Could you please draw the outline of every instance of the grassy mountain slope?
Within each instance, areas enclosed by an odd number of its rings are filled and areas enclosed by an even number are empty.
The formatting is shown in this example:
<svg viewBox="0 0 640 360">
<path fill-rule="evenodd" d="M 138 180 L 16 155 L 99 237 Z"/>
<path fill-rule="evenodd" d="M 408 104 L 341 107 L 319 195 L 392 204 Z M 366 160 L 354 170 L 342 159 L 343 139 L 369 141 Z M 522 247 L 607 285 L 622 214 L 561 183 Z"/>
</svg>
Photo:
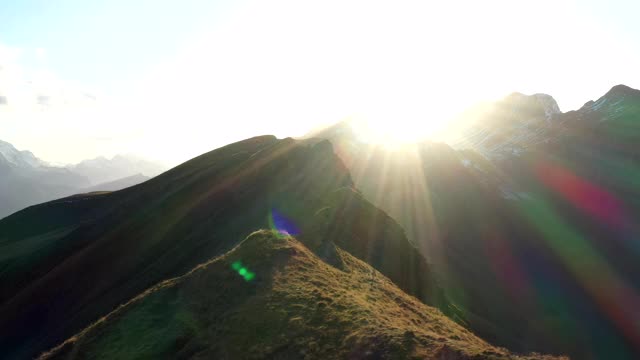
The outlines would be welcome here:
<svg viewBox="0 0 640 360">
<path fill-rule="evenodd" d="M 353 190 L 349 174 L 328 142 L 314 143 L 264 136 L 229 145 L 198 157 L 144 183 L 114 193 L 78 195 L 31 207 L 0 221 L 0 352 L 10 359 L 29 358 L 59 343 L 156 283 L 183 274 L 198 264 L 228 251 L 253 231 L 285 220 L 297 229 L 286 229 L 301 236 L 312 247 L 320 250 L 333 243 L 372 265 L 386 275 L 402 289 L 428 303 L 438 305 L 444 301 L 426 261 L 407 240 L 401 228 L 387 215 L 369 203 Z"/>
<path fill-rule="evenodd" d="M 473 331 L 487 340 L 514 350 L 567 354 L 580 359 L 637 359 L 640 355 L 640 331 L 637 314 L 640 307 L 640 268 L 638 264 L 640 229 L 636 221 L 640 215 L 640 158 L 637 145 L 640 140 L 640 91 L 617 85 L 604 96 L 575 112 L 546 114 L 540 106 L 530 109 L 503 103 L 503 111 L 487 113 L 477 124 L 492 131 L 487 141 L 499 156 L 485 157 L 472 150 L 456 150 L 444 144 L 422 143 L 411 146 L 391 148 L 362 143 L 348 126 L 340 124 L 312 135 L 330 140 L 352 174 L 356 188 L 371 202 L 387 212 L 403 226 L 410 240 L 428 256 L 450 301 L 463 312 L 462 317 Z"/>
<path fill-rule="evenodd" d="M 333 267 L 327 264 L 296 239 L 265 230 L 254 233 L 228 253 L 197 267 L 183 276 L 165 281 L 151 288 L 43 356 L 39 359 L 128 359 L 145 358 L 200 359 L 209 358 L 226 359 L 287 358 L 330 359 L 553 359 L 542 355 L 516 356 L 503 349 L 493 347 L 450 320 L 436 310 L 405 294 L 388 279 L 365 263 L 339 248 L 334 248 Z M 245 281 L 236 271 L 238 262 L 255 274 L 254 278 Z"/>
</svg>

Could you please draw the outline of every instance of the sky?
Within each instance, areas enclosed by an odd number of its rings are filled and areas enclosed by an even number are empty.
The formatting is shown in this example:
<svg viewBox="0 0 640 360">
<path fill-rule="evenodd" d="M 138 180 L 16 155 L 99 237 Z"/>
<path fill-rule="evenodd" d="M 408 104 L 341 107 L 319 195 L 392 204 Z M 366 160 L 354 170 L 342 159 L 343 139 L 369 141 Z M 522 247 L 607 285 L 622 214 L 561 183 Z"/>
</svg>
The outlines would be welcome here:
<svg viewBox="0 0 640 360">
<path fill-rule="evenodd" d="M 620 83 L 640 89 L 640 25 L 633 16 L 640 13 L 640 1 L 514 0 L 455 1 L 246 0 L 222 1 L 48 0 L 0 1 L 0 138 L 55 164 L 72 163 L 88 158 L 131 153 L 173 165 L 222 145 L 255 135 L 298 136 L 320 125 L 352 118 L 363 119 L 380 132 L 397 133 L 399 137 L 429 136 L 445 129 L 448 120 L 477 102 L 498 99 L 516 90 L 525 94 L 546 93 L 554 96 L 563 111 L 576 109 Z"/>
</svg>

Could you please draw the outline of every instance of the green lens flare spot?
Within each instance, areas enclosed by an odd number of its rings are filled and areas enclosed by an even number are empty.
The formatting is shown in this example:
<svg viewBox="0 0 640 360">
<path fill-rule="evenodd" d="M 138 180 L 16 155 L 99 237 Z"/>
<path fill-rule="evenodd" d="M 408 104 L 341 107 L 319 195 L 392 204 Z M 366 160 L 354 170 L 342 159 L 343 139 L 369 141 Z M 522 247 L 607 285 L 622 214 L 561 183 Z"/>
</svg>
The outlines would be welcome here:
<svg viewBox="0 0 640 360">
<path fill-rule="evenodd" d="M 250 281 L 255 278 L 255 274 L 252 272 L 247 268 L 242 265 L 241 261 L 236 261 L 231 264 L 232 269 L 234 270 L 247 281 Z"/>
</svg>

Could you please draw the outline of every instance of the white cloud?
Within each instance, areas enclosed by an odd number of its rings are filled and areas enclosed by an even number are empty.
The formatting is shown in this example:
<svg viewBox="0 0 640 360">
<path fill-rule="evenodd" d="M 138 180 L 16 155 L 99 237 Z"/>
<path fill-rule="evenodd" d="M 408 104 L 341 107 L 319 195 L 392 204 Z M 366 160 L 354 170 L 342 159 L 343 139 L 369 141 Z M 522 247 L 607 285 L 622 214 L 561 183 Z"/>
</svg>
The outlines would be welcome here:
<svg viewBox="0 0 640 360">
<path fill-rule="evenodd" d="M 0 95 L 3 99 L 0 109 L 0 139 L 10 142 L 20 149 L 29 149 L 44 160 L 58 163 L 73 162 L 92 156 L 100 155 L 105 151 L 113 152 L 103 145 L 94 144 L 88 137 L 96 135 L 96 124 L 100 122 L 100 105 L 93 96 L 82 91 L 76 86 L 64 81 L 44 67 L 35 68 L 24 65 L 23 56 L 29 51 L 35 51 L 44 56 L 44 50 L 24 49 L 14 48 L 0 44 Z"/>
</svg>

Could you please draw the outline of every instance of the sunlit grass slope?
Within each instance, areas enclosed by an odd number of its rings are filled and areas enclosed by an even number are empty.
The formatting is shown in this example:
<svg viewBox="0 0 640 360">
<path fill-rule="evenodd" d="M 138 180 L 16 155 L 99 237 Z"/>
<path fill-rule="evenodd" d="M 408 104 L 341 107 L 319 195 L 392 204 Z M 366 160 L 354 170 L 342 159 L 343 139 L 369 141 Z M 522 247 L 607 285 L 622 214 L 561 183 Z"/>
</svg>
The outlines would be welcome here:
<svg viewBox="0 0 640 360">
<path fill-rule="evenodd" d="M 215 358 L 220 359 L 266 358 L 287 359 L 406 359 L 553 359 L 542 355 L 516 356 L 503 349 L 491 346 L 434 309 L 405 294 L 381 273 L 337 247 L 333 248 L 332 267 L 294 238 L 263 230 L 254 233 L 228 253 L 197 267 L 183 276 L 162 282 L 148 290 L 43 356 L 40 360 L 65 359 Z M 256 275 L 249 281 L 239 274 L 237 269 L 246 269 Z M 233 265 L 243 263 L 242 268 Z"/>
</svg>

